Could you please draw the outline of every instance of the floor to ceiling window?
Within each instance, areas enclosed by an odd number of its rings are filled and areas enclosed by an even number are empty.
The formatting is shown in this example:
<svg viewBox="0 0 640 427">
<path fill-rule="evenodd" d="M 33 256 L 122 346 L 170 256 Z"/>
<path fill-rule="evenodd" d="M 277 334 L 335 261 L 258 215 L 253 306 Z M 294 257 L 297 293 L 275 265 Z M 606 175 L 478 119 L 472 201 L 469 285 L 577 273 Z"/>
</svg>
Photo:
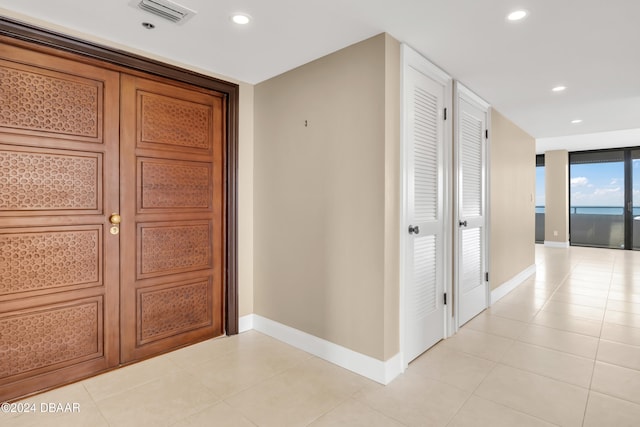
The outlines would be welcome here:
<svg viewBox="0 0 640 427">
<path fill-rule="evenodd" d="M 631 164 L 631 202 L 631 218 L 626 222 L 631 225 L 632 246 L 634 250 L 640 249 L 640 149 L 637 148 L 630 150 Z"/>
<path fill-rule="evenodd" d="M 572 245 L 614 248 L 640 248 L 640 229 L 638 238 L 633 238 L 633 215 L 636 210 L 633 206 L 631 183 L 635 177 L 640 183 L 640 150 L 618 149 L 583 152 L 574 152 L 569 154 L 570 174 L 570 240 Z M 640 204 L 640 186 L 635 186 L 639 189 L 635 199 Z M 638 160 L 632 163 L 632 155 L 635 153 Z"/>
<path fill-rule="evenodd" d="M 536 181 L 535 204 L 535 243 L 543 243 L 545 238 L 545 172 L 544 155 L 542 154 L 536 156 Z"/>
</svg>

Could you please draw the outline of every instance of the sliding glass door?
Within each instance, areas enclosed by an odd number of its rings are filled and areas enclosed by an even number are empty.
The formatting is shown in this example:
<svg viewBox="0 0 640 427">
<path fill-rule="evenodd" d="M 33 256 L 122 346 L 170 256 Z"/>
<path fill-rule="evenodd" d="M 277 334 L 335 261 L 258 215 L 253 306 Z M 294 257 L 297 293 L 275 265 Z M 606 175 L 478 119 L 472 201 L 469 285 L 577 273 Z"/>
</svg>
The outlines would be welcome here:
<svg viewBox="0 0 640 427">
<path fill-rule="evenodd" d="M 570 153 L 569 159 L 570 167 L 570 240 L 572 245 L 628 249 L 640 250 L 640 148 L 606 150 Z"/>
<path fill-rule="evenodd" d="M 625 154 L 623 150 L 613 150 L 611 151 L 581 152 L 570 153 L 569 161 L 570 165 L 570 240 L 572 245 L 614 248 L 625 248 Z"/>
<path fill-rule="evenodd" d="M 540 155 L 536 155 L 536 181 L 535 204 L 535 243 L 544 243 L 545 237 L 545 177 L 544 154 Z"/>
<path fill-rule="evenodd" d="M 628 222 L 631 228 L 630 233 L 632 243 L 632 247 L 635 251 L 640 249 L 640 149 L 630 150 L 631 164 L 631 202 L 632 200 L 630 218 Z"/>
</svg>

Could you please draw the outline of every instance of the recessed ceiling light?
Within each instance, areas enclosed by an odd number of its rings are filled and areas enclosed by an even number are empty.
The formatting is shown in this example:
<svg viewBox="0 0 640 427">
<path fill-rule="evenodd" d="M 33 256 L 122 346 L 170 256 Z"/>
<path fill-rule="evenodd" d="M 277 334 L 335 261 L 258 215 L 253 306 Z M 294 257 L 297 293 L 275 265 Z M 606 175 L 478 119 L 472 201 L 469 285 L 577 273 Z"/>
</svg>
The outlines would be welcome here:
<svg viewBox="0 0 640 427">
<path fill-rule="evenodd" d="M 517 21 L 521 20 L 527 16 L 528 12 L 525 10 L 518 10 L 510 13 L 506 18 L 510 21 Z"/>
<path fill-rule="evenodd" d="M 577 124 L 582 122 L 584 120 L 580 119 L 575 119 L 570 122 L 573 124 Z"/>
<path fill-rule="evenodd" d="M 231 20 L 235 23 L 240 25 L 244 25 L 248 24 L 251 20 L 251 17 L 248 15 L 240 13 L 238 13 L 231 16 Z"/>
<path fill-rule="evenodd" d="M 561 92 L 565 90 L 566 90 L 566 86 L 564 86 L 560 85 L 553 88 L 552 89 L 553 92 Z"/>
</svg>

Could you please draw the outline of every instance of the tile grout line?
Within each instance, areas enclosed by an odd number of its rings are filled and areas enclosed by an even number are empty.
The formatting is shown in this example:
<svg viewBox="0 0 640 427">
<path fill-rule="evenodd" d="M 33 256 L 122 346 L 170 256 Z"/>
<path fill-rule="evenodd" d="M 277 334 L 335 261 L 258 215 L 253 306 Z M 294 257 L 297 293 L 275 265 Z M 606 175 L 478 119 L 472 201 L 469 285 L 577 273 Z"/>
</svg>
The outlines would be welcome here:
<svg viewBox="0 0 640 427">
<path fill-rule="evenodd" d="M 539 420 L 545 423 L 553 425 L 559 427 L 563 427 L 551 421 L 540 417 L 511 407 L 487 397 L 472 394 L 472 396 L 485 400 L 514 412 Z"/>
<path fill-rule="evenodd" d="M 360 392 L 362 392 L 362 387 L 361 389 L 353 393 L 350 398 L 365 406 L 378 414 L 382 415 L 384 417 L 391 419 L 399 424 L 403 426 L 408 426 L 402 421 L 398 419 L 391 414 L 387 414 L 380 411 L 376 408 L 372 406 L 364 400 L 356 396 Z M 388 387 L 388 383 L 387 385 L 382 387 Z M 401 375 L 406 375 L 406 372 Z M 400 377 L 396 378 L 397 379 Z"/>
<path fill-rule="evenodd" d="M 500 406 L 508 409 L 542 421 L 548 423 L 555 424 L 531 414 L 526 413 L 494 401 L 493 400 L 476 394 L 476 392 L 492 373 L 501 365 L 510 367 L 514 369 L 519 369 L 503 363 L 503 361 L 509 351 L 515 344 L 517 340 L 524 332 L 528 326 L 532 324 L 531 322 L 537 315 L 555 292 L 569 275 L 568 273 L 554 289 L 552 293 L 545 299 L 545 303 L 538 309 L 534 312 L 536 313 L 526 321 L 522 321 L 517 319 L 513 319 L 497 314 L 488 314 L 491 316 L 495 316 L 502 319 L 514 320 L 525 324 L 525 326 L 516 337 L 505 337 L 484 331 L 475 331 L 507 339 L 511 341 L 508 347 L 498 361 L 492 360 L 493 364 L 492 368 L 471 392 L 469 396 L 447 424 L 448 426 L 454 418 L 458 415 L 464 406 L 471 398 L 473 396 L 489 401 Z M 479 356 L 471 354 L 472 356 L 479 357 Z M 470 354 L 465 352 L 461 353 Z M 532 373 L 538 375 L 540 374 Z"/>
<path fill-rule="evenodd" d="M 571 274 L 576 268 L 579 263 L 576 263 L 570 268 L 568 273 L 559 282 L 554 288 L 552 292 L 549 294 L 544 303 L 536 313 L 527 323 L 530 325 L 545 326 L 543 325 L 538 325 L 532 321 L 537 317 L 537 315 L 541 312 L 545 306 L 547 306 L 552 299 L 555 294 L 559 292 L 559 290 L 567 281 L 570 278 Z M 583 412 L 582 419 L 582 426 L 584 423 L 586 409 L 589 397 L 590 389 L 590 384 L 587 390 L 587 399 L 585 403 L 585 408 Z M 539 374 L 539 373 L 529 372 L 535 375 L 539 375 L 557 381 L 559 380 L 542 375 Z M 576 387 L 584 388 L 573 384 L 568 383 L 564 381 L 560 381 L 561 382 L 567 384 L 572 385 Z M 593 365 L 595 368 L 595 362 L 597 355 L 597 349 L 594 358 Z M 591 376 L 590 382 L 592 380 L 593 374 L 593 370 Z M 521 333 L 516 339 L 516 340 L 523 334 Z M 515 367 L 510 367 L 514 369 L 520 369 Z M 528 372 L 530 371 L 524 370 L 522 372 Z M 503 364 L 506 366 L 510 366 L 511 365 Z M 602 321 L 601 323 L 601 329 L 602 327 Z M 599 346 L 599 340 L 598 343 Z"/>
<path fill-rule="evenodd" d="M 224 396 L 221 396 L 220 401 L 223 402 L 232 407 L 236 408 L 226 400 L 233 398 L 239 394 L 247 391 L 279 376 L 290 370 L 295 368 L 312 359 L 318 357 L 311 355 L 311 357 L 302 360 L 288 367 L 272 373 L 272 374 L 246 387 Z"/>
<path fill-rule="evenodd" d="M 111 427 L 111 424 L 104 414 L 102 409 L 99 404 L 94 397 L 87 388 L 85 384 L 86 379 L 80 382 L 80 383 L 87 394 L 96 407 L 97 410 L 100 415 L 105 422 L 107 426 Z"/>
<path fill-rule="evenodd" d="M 600 325 L 600 331 L 598 337 L 598 341 L 596 347 L 596 351 L 594 359 L 593 364 L 591 375 L 588 388 L 588 392 L 583 413 L 582 422 L 583 427 L 586 420 L 587 412 L 591 396 L 593 381 L 596 365 L 598 360 L 598 356 L 604 322 L 606 315 L 606 311 L 608 304 L 609 299 L 609 295 L 612 283 L 613 277 L 613 272 L 615 269 L 616 260 L 614 256 L 613 264 L 611 269 L 604 312 L 603 311 L 602 319 Z"/>
<path fill-rule="evenodd" d="M 484 377 L 475 387 L 469 394 L 462 404 L 451 418 L 447 422 L 446 426 L 450 425 L 457 415 L 461 412 L 463 408 L 469 401 L 473 396 L 480 398 L 482 397 L 476 395 L 475 392 L 486 380 L 489 376 L 496 368 L 499 362 L 491 361 L 494 364 Z M 464 354 L 469 354 L 464 352 L 460 352 Z M 488 360 L 487 358 L 483 360 Z M 511 409 L 513 408 L 508 408 Z"/>
</svg>

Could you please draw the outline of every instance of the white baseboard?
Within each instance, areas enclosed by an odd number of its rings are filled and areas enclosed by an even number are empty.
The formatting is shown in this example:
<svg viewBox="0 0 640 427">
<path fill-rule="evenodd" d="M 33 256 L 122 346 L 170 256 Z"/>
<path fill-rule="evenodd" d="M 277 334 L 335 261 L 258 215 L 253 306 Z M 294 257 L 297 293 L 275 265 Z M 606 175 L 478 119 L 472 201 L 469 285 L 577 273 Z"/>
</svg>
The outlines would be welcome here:
<svg viewBox="0 0 640 427">
<path fill-rule="evenodd" d="M 253 329 L 332 363 L 382 384 L 387 385 L 402 372 L 400 353 L 384 362 L 320 338 L 255 314 L 241 317 L 239 330 L 242 332 L 244 327 L 251 325 Z"/>
<path fill-rule="evenodd" d="M 246 315 L 239 318 L 239 323 L 238 325 L 239 333 L 242 333 L 253 329 L 254 327 L 254 315 L 252 314 L 248 314 L 250 315 Z"/>
<path fill-rule="evenodd" d="M 537 265 L 533 264 L 512 278 L 505 282 L 497 288 L 491 291 L 491 304 L 493 304 L 499 300 L 507 294 L 513 290 L 536 272 L 536 266 Z"/>
<path fill-rule="evenodd" d="M 544 244 L 545 247 L 558 248 L 569 248 L 570 244 L 569 240 L 565 242 L 547 241 L 545 239 Z"/>
</svg>

